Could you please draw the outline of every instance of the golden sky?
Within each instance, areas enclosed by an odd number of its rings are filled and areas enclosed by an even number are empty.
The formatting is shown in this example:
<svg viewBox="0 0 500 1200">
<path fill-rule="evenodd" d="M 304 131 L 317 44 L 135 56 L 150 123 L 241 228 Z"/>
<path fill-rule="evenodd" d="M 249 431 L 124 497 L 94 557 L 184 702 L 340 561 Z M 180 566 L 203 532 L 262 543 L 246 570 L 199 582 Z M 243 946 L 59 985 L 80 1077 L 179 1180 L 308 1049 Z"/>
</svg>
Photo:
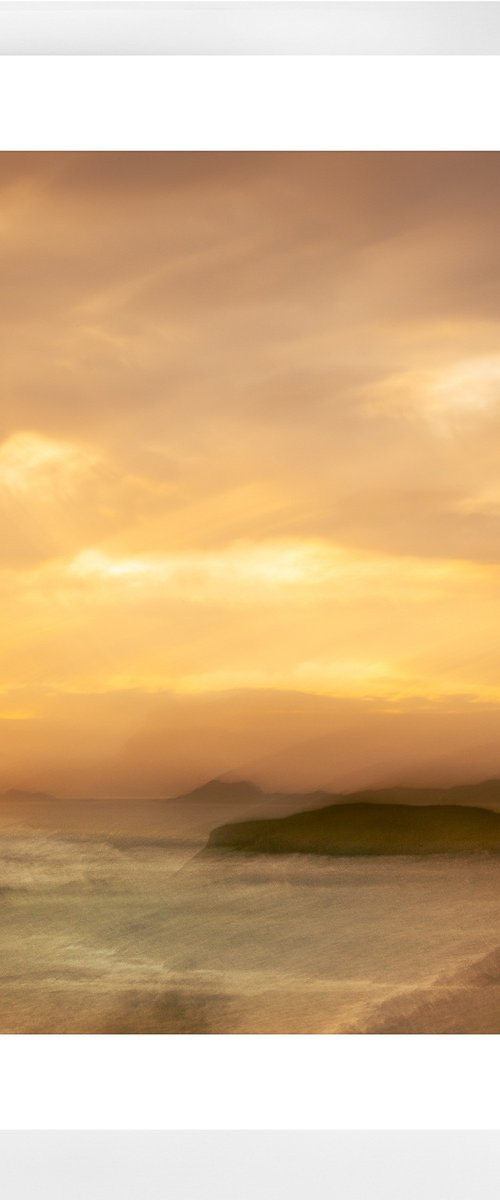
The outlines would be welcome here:
<svg viewBox="0 0 500 1200">
<path fill-rule="evenodd" d="M 499 154 L 45 154 L 0 154 L 2 397 L 0 438 L 1 582 L 1 785 L 52 788 L 65 794 L 164 794 L 228 770 L 274 787 L 347 786 L 413 776 L 476 777 L 500 770 L 496 741 L 500 714 L 500 425 Z"/>
</svg>

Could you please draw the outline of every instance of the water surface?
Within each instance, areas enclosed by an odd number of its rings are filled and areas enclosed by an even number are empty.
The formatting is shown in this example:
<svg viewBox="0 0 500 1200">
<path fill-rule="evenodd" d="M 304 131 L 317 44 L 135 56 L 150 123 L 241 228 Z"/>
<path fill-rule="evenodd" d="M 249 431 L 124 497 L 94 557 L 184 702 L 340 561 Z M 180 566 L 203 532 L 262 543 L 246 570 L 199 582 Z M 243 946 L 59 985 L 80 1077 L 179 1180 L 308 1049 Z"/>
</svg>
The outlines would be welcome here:
<svg viewBox="0 0 500 1200">
<path fill-rule="evenodd" d="M 327 859 L 306 856 L 199 858 L 200 838 L 71 833 L 11 828 L 3 831 L 0 854 L 0 1032 L 371 1032 L 500 1032 L 500 859 L 494 856 Z"/>
</svg>

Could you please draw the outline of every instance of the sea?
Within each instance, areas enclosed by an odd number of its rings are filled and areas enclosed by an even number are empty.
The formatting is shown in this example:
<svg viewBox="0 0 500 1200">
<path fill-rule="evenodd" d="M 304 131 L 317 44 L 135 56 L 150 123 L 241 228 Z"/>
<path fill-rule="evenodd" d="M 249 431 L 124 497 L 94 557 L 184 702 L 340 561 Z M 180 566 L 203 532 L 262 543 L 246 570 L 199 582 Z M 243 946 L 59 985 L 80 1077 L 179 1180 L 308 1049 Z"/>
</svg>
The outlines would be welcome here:
<svg viewBox="0 0 500 1200">
<path fill-rule="evenodd" d="M 101 804 L 83 821 L 69 822 L 70 828 L 51 827 L 51 822 L 4 820 L 0 840 L 0 1033 L 303 1033 L 500 1033 L 500 857 L 492 855 L 329 858 L 318 856 L 208 856 L 203 853 L 206 833 L 158 830 L 152 821 L 147 832 L 114 827 Z"/>
</svg>

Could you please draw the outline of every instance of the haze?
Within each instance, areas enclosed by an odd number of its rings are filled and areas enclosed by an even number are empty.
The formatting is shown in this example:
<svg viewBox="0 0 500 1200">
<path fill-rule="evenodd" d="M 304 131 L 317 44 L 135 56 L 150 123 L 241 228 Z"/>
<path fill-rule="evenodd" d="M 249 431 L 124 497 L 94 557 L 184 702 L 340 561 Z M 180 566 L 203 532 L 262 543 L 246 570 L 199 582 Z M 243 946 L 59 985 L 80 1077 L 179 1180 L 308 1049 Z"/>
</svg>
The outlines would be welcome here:
<svg viewBox="0 0 500 1200">
<path fill-rule="evenodd" d="M 1 588 L 1 787 L 45 788 L 69 795 L 164 795 L 186 789 L 217 773 L 248 777 L 271 789 L 345 788 L 392 782 L 456 782 L 498 773 L 500 545 L 499 156 L 495 154 L 20 154 L 0 154 L 3 396 L 0 436 Z"/>
</svg>

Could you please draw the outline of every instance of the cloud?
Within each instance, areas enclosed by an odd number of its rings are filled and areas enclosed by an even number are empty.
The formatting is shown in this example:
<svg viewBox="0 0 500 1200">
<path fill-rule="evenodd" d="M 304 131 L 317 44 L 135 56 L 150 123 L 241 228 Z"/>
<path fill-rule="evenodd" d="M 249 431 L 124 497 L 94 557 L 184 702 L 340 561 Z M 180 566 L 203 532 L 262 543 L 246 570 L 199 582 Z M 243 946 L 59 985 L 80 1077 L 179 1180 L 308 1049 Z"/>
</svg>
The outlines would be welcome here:
<svg viewBox="0 0 500 1200">
<path fill-rule="evenodd" d="M 3 400 L 0 452 L 0 588 L 6 624 L 0 655 L 6 690 L 21 694 L 4 711 L 36 713 L 23 727 L 26 748 L 34 747 L 53 695 L 118 697 L 106 729 L 114 747 L 124 734 L 119 695 L 140 696 L 135 728 L 153 696 L 220 693 L 282 691 L 398 702 L 466 693 L 496 704 L 495 622 L 498 605 L 499 490 L 498 225 L 499 156 L 495 154 L 9 154 L 0 156 L 3 353 Z M 59 739 L 56 721 L 47 735 L 57 758 Z M 101 753 L 101 736 L 93 726 L 88 738 Z M 231 738 L 225 734 L 226 760 L 232 760 Z"/>
</svg>

